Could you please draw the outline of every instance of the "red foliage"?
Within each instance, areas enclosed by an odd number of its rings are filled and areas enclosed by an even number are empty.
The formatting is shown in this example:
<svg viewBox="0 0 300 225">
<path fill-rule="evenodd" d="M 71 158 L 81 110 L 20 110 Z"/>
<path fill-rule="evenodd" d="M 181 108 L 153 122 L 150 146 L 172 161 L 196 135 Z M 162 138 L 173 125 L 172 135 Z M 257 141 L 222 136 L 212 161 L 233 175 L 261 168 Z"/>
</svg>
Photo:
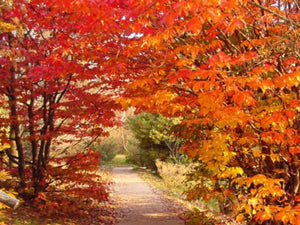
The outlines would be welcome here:
<svg viewBox="0 0 300 225">
<path fill-rule="evenodd" d="M 106 201 L 108 201 L 109 194 L 108 192 L 110 181 L 102 177 L 99 169 L 100 157 L 99 152 L 95 152 L 90 150 L 86 153 L 80 153 L 74 156 L 70 156 L 61 158 L 57 158 L 50 161 L 46 174 L 42 182 L 44 182 L 43 186 L 47 187 L 44 191 L 39 193 L 32 202 L 36 207 L 40 215 L 47 216 L 63 216 L 61 215 L 69 216 L 74 213 L 81 214 L 85 214 L 94 207 L 99 207 L 99 203 Z"/>
<path fill-rule="evenodd" d="M 45 182 L 55 155 L 60 157 L 61 153 L 65 150 L 66 144 L 84 141 L 88 144 L 100 136 L 107 135 L 103 128 L 118 125 L 114 112 L 121 107 L 113 100 L 122 92 L 118 87 L 123 81 L 115 74 L 111 73 L 122 38 L 121 25 L 120 5 L 112 1 L 77 1 L 69 0 L 65 1 L 49 0 L 45 1 L 39 0 L 16 0 L 16 1 L 1 3 L 1 23 L 11 24 L 15 28 L 0 33 L 0 64 L 0 95 L 1 101 L 0 106 L 3 110 L 0 120 L 0 126 L 5 129 L 11 142 L 12 150 L 7 152 L 11 162 L 17 164 L 20 183 L 20 193 L 29 198 L 38 196 L 40 191 L 45 191 L 47 183 Z M 78 174 L 78 183 L 81 178 Z M 33 186 L 34 191 L 30 190 Z"/>
</svg>

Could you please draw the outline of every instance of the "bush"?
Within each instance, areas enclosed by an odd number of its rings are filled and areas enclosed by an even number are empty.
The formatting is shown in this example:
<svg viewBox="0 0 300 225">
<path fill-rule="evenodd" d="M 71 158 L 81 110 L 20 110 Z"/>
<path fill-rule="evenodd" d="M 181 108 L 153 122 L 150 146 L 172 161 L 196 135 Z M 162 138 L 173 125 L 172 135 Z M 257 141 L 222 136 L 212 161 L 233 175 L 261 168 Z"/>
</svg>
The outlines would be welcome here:
<svg viewBox="0 0 300 225">
<path fill-rule="evenodd" d="M 158 114 L 154 114 L 143 112 L 136 116 L 132 117 L 127 120 L 127 125 L 130 130 L 134 136 L 132 144 L 129 143 L 128 149 L 129 153 L 128 159 L 132 162 L 140 166 L 144 166 L 152 170 L 156 170 L 155 159 L 165 160 L 168 158 L 172 157 L 171 152 L 175 156 L 179 148 L 170 149 L 166 143 L 169 143 L 170 147 L 175 141 L 170 139 L 171 132 L 172 122 Z"/>
<path fill-rule="evenodd" d="M 161 146 L 154 146 L 147 149 L 141 149 L 141 160 L 143 164 L 143 166 L 147 167 L 147 168 L 152 170 L 157 171 L 157 167 L 155 161 L 158 159 L 165 159 L 169 156 L 166 153 L 165 149 L 160 147 Z"/>
<path fill-rule="evenodd" d="M 128 162 L 135 164 L 142 167 L 146 167 L 149 169 L 157 171 L 157 169 L 155 161 L 157 159 L 165 159 L 169 156 L 166 153 L 165 149 L 161 149 L 160 146 L 153 146 L 146 149 L 137 147 L 138 146 L 131 146 L 129 151 L 127 157 Z"/>
<path fill-rule="evenodd" d="M 127 151 L 128 150 L 126 153 L 126 160 L 129 164 L 130 163 L 134 164 L 138 166 L 143 166 L 141 160 L 141 155 L 139 150 L 137 146 L 138 146 L 138 141 L 135 139 L 133 138 L 128 141 Z"/>
<path fill-rule="evenodd" d="M 74 214 L 83 215 L 88 211 L 93 209 L 103 202 L 108 201 L 109 195 L 109 187 L 110 183 L 104 173 L 99 170 L 99 162 L 101 157 L 99 152 L 90 151 L 86 153 L 80 153 L 73 156 L 70 156 L 53 160 L 48 167 L 48 177 L 45 178 L 44 182 L 50 183 L 45 191 L 46 192 L 39 192 L 36 198 L 32 200 L 31 204 L 37 208 L 36 213 L 41 216 L 51 217 L 52 216 L 70 216 Z"/>
<path fill-rule="evenodd" d="M 242 224 L 235 221 L 234 218 L 227 217 L 221 214 L 219 214 L 215 212 L 208 211 L 206 210 L 202 211 L 198 209 L 193 209 L 192 211 L 188 211 L 183 213 L 180 217 L 184 221 L 185 225 L 242 225 Z"/>
<path fill-rule="evenodd" d="M 194 166 L 194 164 L 177 164 L 166 162 L 164 162 L 160 160 L 156 160 L 156 166 L 159 174 L 163 180 L 166 186 L 171 188 L 185 189 L 186 185 L 186 175 L 192 171 Z"/>
</svg>

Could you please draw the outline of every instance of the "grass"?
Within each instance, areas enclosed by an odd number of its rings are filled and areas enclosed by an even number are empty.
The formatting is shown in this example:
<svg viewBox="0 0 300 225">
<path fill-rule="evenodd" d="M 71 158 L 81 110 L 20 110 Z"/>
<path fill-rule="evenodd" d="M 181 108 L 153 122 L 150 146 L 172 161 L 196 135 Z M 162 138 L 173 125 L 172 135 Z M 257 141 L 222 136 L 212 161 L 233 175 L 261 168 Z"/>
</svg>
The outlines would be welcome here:
<svg viewBox="0 0 300 225">
<path fill-rule="evenodd" d="M 147 182 L 151 184 L 156 187 L 162 191 L 168 196 L 176 199 L 176 201 L 183 205 L 190 210 L 192 209 L 205 210 L 209 210 L 218 211 L 218 203 L 216 199 L 212 199 L 208 202 L 200 201 L 201 200 L 194 201 L 190 201 L 186 200 L 186 196 L 185 192 L 188 191 L 188 187 L 186 179 L 186 174 L 188 174 L 192 171 L 193 165 L 191 164 L 186 165 L 181 163 L 180 165 L 171 163 L 164 162 L 157 160 L 156 164 L 158 171 L 159 176 L 148 171 L 144 170 L 139 170 L 141 177 Z"/>
</svg>

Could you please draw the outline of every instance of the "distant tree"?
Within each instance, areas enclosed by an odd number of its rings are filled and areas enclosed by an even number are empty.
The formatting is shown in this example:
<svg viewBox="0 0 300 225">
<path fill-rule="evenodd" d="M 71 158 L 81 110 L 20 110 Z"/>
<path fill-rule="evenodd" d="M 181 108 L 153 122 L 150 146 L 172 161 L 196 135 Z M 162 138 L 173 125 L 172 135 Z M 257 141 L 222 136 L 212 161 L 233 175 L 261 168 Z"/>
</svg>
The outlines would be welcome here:
<svg viewBox="0 0 300 225">
<path fill-rule="evenodd" d="M 181 142 L 180 138 L 176 135 L 175 130 L 176 132 L 176 125 L 180 124 L 182 119 L 178 118 L 166 118 L 159 114 L 156 119 L 156 126 L 154 126 L 150 132 L 150 137 L 154 142 L 155 143 L 159 144 L 163 144 L 167 146 L 169 151 L 169 158 L 175 162 L 179 162 L 180 158 L 180 154 L 184 154 L 179 152 L 181 146 Z"/>
<path fill-rule="evenodd" d="M 159 114 L 154 114 L 143 112 L 139 114 L 128 119 L 127 123 L 131 131 L 138 142 L 138 146 L 136 146 L 141 163 L 152 168 L 155 168 L 155 160 L 160 159 L 165 160 L 170 159 L 176 162 L 179 160 L 179 149 L 180 143 L 179 139 L 174 136 L 173 129 L 180 119 L 168 119 L 164 117 Z"/>
</svg>

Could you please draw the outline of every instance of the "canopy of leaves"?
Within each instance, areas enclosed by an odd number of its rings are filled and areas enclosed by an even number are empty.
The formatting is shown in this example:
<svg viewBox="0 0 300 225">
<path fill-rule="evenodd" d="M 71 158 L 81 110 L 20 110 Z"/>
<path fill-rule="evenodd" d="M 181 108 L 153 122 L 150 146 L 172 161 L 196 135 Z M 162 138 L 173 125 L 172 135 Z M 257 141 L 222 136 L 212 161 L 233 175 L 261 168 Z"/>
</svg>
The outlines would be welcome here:
<svg viewBox="0 0 300 225">
<path fill-rule="evenodd" d="M 259 223 L 275 221 L 285 224 L 296 224 L 300 219 L 300 170 L 299 123 L 300 99 L 299 87 L 300 77 L 300 51 L 299 47 L 300 11 L 300 0 L 270 0 L 266 1 L 248 0 L 182 0 L 112 1 L 88 0 L 84 1 L 66 0 L 17 0 L 4 2 L 0 12 L 0 77 L 1 107 L 9 113 L 1 117 L 0 124 L 5 130 L 9 128 L 11 141 L 16 144 L 18 156 L 10 155 L 10 159 L 18 164 L 18 173 L 23 191 L 28 187 L 34 187 L 35 197 L 45 186 L 50 159 L 60 150 L 60 143 L 89 136 L 93 139 L 105 133 L 102 127 L 114 125 L 113 110 L 120 106 L 113 101 L 120 93 L 128 97 L 120 100 L 125 107 L 129 105 L 168 117 L 181 118 L 180 139 L 184 140 L 183 150 L 192 158 L 201 162 L 205 167 L 206 177 L 211 185 L 204 187 L 200 181 L 191 192 L 193 196 L 219 199 L 220 209 L 225 212 L 224 205 L 230 205 L 231 213 L 239 220 L 252 220 Z"/>
<path fill-rule="evenodd" d="M 131 13 L 134 22 L 131 27 L 135 33 L 140 33 L 139 37 L 135 37 L 127 50 L 128 61 L 138 73 L 131 77 L 131 83 L 127 85 L 129 99 L 123 100 L 123 105 L 132 105 L 156 113 L 161 113 L 169 117 L 182 117 L 181 138 L 185 141 L 184 150 L 191 157 L 202 162 L 210 172 L 209 176 L 212 186 L 206 191 L 201 188 L 201 183 L 192 190 L 195 197 L 208 192 L 207 198 L 216 197 L 225 205 L 231 205 L 233 215 L 237 215 L 238 220 L 254 220 L 261 223 L 267 221 L 277 221 L 287 224 L 296 224 L 300 219 L 299 207 L 300 177 L 299 161 L 300 157 L 299 144 L 300 124 L 299 120 L 300 102 L 299 84 L 300 80 L 300 51 L 299 47 L 300 21 L 300 5 L 298 0 L 272 0 L 268 1 L 234 0 L 210 1 L 194 0 L 180 1 L 157 0 L 159 1 L 147 1 L 136 7 L 141 13 L 137 16 Z"/>
<path fill-rule="evenodd" d="M 64 182 L 71 195 L 78 199 L 85 193 L 97 200 L 107 200 L 106 187 L 99 178 L 98 186 L 93 179 L 98 178 L 96 174 L 86 175 L 81 170 L 88 170 L 84 163 L 77 164 L 75 168 L 73 163 L 76 159 L 62 159 L 66 151 L 68 143 L 77 144 L 84 141 L 86 147 L 99 136 L 107 135 L 104 128 L 118 124 L 113 111 L 120 107 L 114 100 L 120 93 L 119 85 L 125 80 L 113 72 L 117 68 L 115 62 L 117 53 L 120 47 L 126 45 L 120 42 L 123 36 L 122 25 L 121 5 L 113 1 L 88 0 L 84 1 L 68 0 L 6 0 L 0 2 L 0 108 L 6 112 L 0 115 L 0 127 L 6 135 L 6 142 L 11 142 L 11 149 L 16 150 L 16 154 L 6 151 L 10 161 L 16 165 L 17 169 L 12 168 L 14 175 L 18 176 L 19 183 L 17 187 L 20 193 L 26 200 L 33 199 L 46 204 L 52 204 L 52 211 L 58 211 L 58 204 L 48 201 L 48 196 L 44 196 L 45 192 L 51 193 L 58 191 L 52 186 L 54 182 Z M 90 165 L 97 169 L 100 157 L 90 152 Z M 70 202 L 65 204 L 64 200 L 60 199 L 62 205 L 67 206 Z M 97 186 L 94 190 L 88 185 Z M 63 160 L 67 165 L 61 166 Z M 0 165 L 10 167 L 12 164 Z"/>
</svg>

